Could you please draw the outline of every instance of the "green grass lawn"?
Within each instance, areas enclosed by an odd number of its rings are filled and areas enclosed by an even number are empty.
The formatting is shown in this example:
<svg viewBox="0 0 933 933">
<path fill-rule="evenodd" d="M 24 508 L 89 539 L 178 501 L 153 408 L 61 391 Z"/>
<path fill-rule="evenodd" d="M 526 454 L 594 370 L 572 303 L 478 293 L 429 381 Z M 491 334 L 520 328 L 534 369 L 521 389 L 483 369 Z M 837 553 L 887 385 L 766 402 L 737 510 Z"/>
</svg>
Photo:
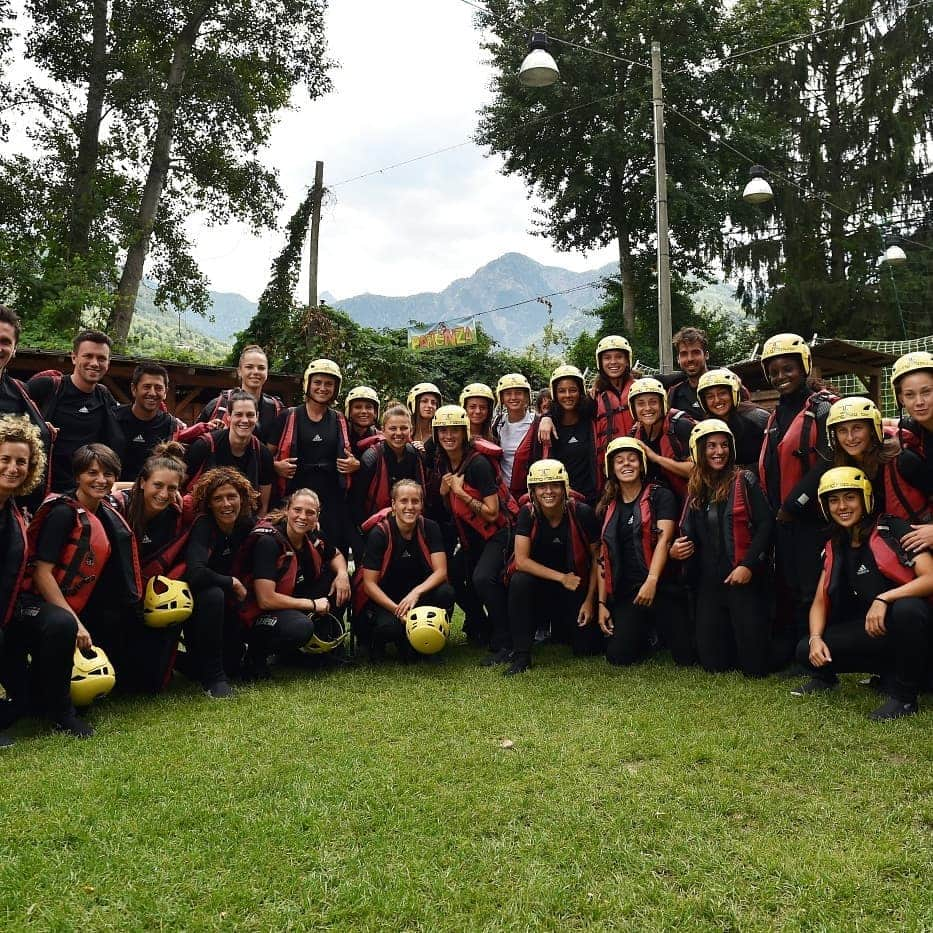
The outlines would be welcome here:
<svg viewBox="0 0 933 933">
<path fill-rule="evenodd" d="M 617 671 L 600 659 L 574 660 L 562 648 L 543 649 L 529 675 L 510 679 L 476 665 L 477 653 L 457 644 L 439 662 L 321 671 L 280 670 L 274 682 L 243 690 L 230 702 L 209 701 L 180 680 L 160 699 L 105 701 L 90 714 L 99 734 L 86 743 L 21 728 L 17 745 L 1 757 L 0 924 L 5 928 L 72 929 L 570 929 L 606 927 L 740 929 L 917 929 L 933 927 L 933 711 L 895 724 L 871 724 L 864 716 L 878 700 L 847 677 L 845 688 L 827 697 L 791 699 L 788 680 L 751 681 L 676 669 L 665 660 Z"/>
</svg>

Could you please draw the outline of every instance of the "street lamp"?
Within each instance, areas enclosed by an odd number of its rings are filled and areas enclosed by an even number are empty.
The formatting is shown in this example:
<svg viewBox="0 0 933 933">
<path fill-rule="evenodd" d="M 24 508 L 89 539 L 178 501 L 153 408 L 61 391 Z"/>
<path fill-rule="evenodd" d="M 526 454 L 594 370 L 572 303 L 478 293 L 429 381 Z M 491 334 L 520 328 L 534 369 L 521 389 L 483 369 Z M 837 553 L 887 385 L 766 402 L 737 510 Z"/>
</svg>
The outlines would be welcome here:
<svg viewBox="0 0 933 933">
<path fill-rule="evenodd" d="M 898 245 L 892 242 L 887 247 L 882 257 L 881 261 L 890 267 L 901 266 L 907 263 L 907 256 L 904 250 Z"/>
<path fill-rule="evenodd" d="M 773 200 L 773 191 L 766 178 L 767 171 L 762 165 L 754 164 L 749 171 L 749 180 L 744 189 L 742 197 L 748 203 L 757 205 Z"/>
<path fill-rule="evenodd" d="M 664 111 L 660 43 L 651 42 L 652 94 L 654 129 L 656 184 L 657 253 L 659 340 L 659 357 L 661 373 L 673 372 L 673 349 L 672 344 L 670 254 L 667 209 L 667 185 L 664 134 Z M 559 72 L 556 64 L 549 52 L 546 33 L 542 30 L 535 30 L 531 36 L 528 55 L 523 59 L 518 78 L 523 86 L 534 87 L 550 86 L 559 80 Z"/>
</svg>

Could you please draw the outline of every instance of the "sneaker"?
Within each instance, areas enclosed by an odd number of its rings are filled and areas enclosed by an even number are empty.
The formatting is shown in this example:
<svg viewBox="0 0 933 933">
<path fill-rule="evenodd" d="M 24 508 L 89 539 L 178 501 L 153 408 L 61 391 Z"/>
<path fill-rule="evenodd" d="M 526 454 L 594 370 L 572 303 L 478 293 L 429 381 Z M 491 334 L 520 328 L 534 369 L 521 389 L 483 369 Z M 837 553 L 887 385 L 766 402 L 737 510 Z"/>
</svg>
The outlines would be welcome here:
<svg viewBox="0 0 933 933">
<path fill-rule="evenodd" d="M 9 748 L 15 745 L 14 740 L 8 736 L 4 734 L 0 734 L 0 749 Z"/>
<path fill-rule="evenodd" d="M 231 697 L 234 692 L 230 684 L 225 680 L 219 680 L 203 686 L 204 691 L 207 696 L 213 699 L 225 699 Z"/>
<path fill-rule="evenodd" d="M 918 705 L 916 701 L 905 702 L 893 697 L 889 697 L 886 702 L 869 714 L 869 719 L 876 721 L 886 721 L 914 715 L 918 712 Z"/>
<path fill-rule="evenodd" d="M 512 657 L 512 652 L 508 649 L 503 648 L 486 656 L 480 663 L 480 666 L 487 667 L 491 667 L 506 663 L 510 661 Z"/>
<path fill-rule="evenodd" d="M 73 713 L 71 713 L 56 721 L 54 726 L 55 730 L 78 738 L 91 738 L 95 733 L 94 728 Z"/>
<path fill-rule="evenodd" d="M 504 676 L 515 676 L 527 672 L 531 667 L 531 659 L 529 655 L 525 654 L 517 654 L 513 657 L 511 665 L 504 671 Z"/>
<path fill-rule="evenodd" d="M 800 697 L 815 694 L 831 691 L 835 689 L 837 685 L 835 682 L 830 682 L 813 676 L 810 680 L 791 690 L 791 695 Z"/>
</svg>

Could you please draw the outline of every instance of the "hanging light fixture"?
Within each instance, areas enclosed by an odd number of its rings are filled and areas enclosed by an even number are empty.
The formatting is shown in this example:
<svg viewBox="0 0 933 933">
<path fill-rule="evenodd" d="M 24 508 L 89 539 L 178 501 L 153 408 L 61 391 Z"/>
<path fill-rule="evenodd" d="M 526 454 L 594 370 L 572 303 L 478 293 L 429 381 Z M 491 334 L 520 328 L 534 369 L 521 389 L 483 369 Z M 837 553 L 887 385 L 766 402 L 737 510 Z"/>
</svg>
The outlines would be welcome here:
<svg viewBox="0 0 933 933">
<path fill-rule="evenodd" d="M 529 51 L 521 65 L 519 73 L 519 80 L 522 85 L 528 87 L 546 87 L 557 83 L 560 77 L 556 62 L 549 52 L 547 36 L 543 30 L 534 30 L 531 35 L 529 43 Z"/>
<path fill-rule="evenodd" d="M 882 257 L 881 261 L 889 266 L 900 266 L 907 263 L 907 256 L 903 248 L 891 241 L 888 241 L 888 245 Z"/>
<path fill-rule="evenodd" d="M 742 197 L 747 203 L 759 205 L 773 200 L 773 190 L 766 179 L 767 171 L 761 164 L 754 164 L 749 171 L 749 180 L 743 191 Z"/>
</svg>

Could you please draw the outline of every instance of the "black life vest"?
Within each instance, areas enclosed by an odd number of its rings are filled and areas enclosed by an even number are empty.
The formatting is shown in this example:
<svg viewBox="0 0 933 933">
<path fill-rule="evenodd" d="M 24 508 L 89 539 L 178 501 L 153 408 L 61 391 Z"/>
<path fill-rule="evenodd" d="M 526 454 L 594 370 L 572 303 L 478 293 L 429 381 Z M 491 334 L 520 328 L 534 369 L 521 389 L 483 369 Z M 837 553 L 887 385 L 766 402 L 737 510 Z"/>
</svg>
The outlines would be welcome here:
<svg viewBox="0 0 933 933">
<path fill-rule="evenodd" d="M 286 421 L 273 458 L 277 462 L 293 457 L 300 457 L 300 453 L 295 450 L 297 443 L 297 417 L 298 407 L 292 407 L 287 410 Z M 342 437 L 344 449 L 351 449 L 348 424 L 344 415 L 335 409 L 331 409 L 337 417 L 338 427 Z M 280 499 L 285 498 L 288 479 L 277 474 L 273 485 L 276 496 Z M 338 473 L 338 487 L 344 490 L 349 489 L 350 480 L 346 474 Z"/>
<path fill-rule="evenodd" d="M 8 579 L 12 580 L 12 586 L 9 592 L 0 592 L 0 629 L 5 628 L 9 623 L 16 605 L 18 595 L 23 584 L 27 568 L 27 526 L 24 516 L 14 501 L 9 500 L 10 520 L 9 549 L 3 559 L 5 565 L 15 572 L 10 573 Z"/>
<path fill-rule="evenodd" d="M 581 587 L 587 589 L 592 562 L 591 547 L 593 543 L 586 534 L 576 514 L 576 501 L 572 496 L 566 503 L 569 533 L 567 548 L 567 559 L 575 574 L 581 578 Z M 522 504 L 531 512 L 532 521 L 529 537 L 532 547 L 540 530 L 551 527 L 548 522 L 541 522 L 537 513 L 530 504 Z M 507 583 L 516 570 L 514 553 L 506 568 L 505 577 Z"/>
<path fill-rule="evenodd" d="M 658 486 L 652 483 L 644 485 L 638 499 L 638 508 L 634 510 L 633 536 L 636 543 L 635 552 L 637 560 L 638 576 L 642 579 L 647 578 L 660 533 L 655 516 L 656 512 L 654 500 Z M 605 590 L 608 600 L 613 597 L 616 579 L 621 579 L 621 554 L 618 547 L 618 501 L 612 501 L 607 508 L 604 518 L 601 537 L 600 571 L 605 581 Z"/>
<path fill-rule="evenodd" d="M 723 517 L 724 534 L 723 538 L 730 567 L 734 569 L 746 560 L 754 533 L 748 490 L 749 485 L 757 482 L 755 474 L 746 470 L 738 470 L 735 474 L 726 499 Z M 691 511 L 699 513 L 699 509 L 694 506 L 692 498 L 685 503 L 681 524 L 681 533 L 685 533 L 685 520 Z"/>
<path fill-rule="evenodd" d="M 382 437 L 375 437 L 369 447 L 374 450 L 375 468 L 366 491 L 363 507 L 363 514 L 370 516 L 390 506 L 391 500 L 390 477 L 386 458 L 395 456 Z M 406 453 L 412 457 L 416 464 L 416 476 L 410 477 L 421 485 L 423 491 L 427 489 L 425 472 L 421 457 L 410 442 L 406 447 Z"/>
<path fill-rule="evenodd" d="M 687 413 L 674 409 L 670 409 L 662 422 L 659 446 L 661 456 L 679 462 L 683 462 L 689 459 L 689 450 L 676 432 L 676 426 L 681 423 L 691 426 L 696 423 Z M 664 478 L 681 501 L 686 495 L 688 482 L 685 478 L 663 469 Z M 636 422 L 629 435 L 648 445 L 646 433 L 641 424 Z"/>
<path fill-rule="evenodd" d="M 186 479 L 186 489 L 193 489 L 199 478 L 207 471 L 216 466 L 216 443 L 225 432 L 229 435 L 229 429 L 225 428 L 203 434 L 198 440 L 206 443 L 209 449 L 208 455 L 202 462 L 195 474 Z M 249 474 L 244 474 L 251 485 L 258 492 L 260 488 L 259 484 L 261 463 L 261 443 L 254 433 L 250 437 L 249 450 L 253 453 L 252 464 Z"/>
<path fill-rule="evenodd" d="M 52 434 L 41 411 L 31 397 L 25 384 L 16 378 L 8 377 L 9 384 L 22 399 L 25 409 L 25 415 L 38 429 L 43 447 L 46 453 L 46 463 L 45 472 L 39 494 L 46 494 L 50 491 L 52 452 L 54 441 Z M 60 380 L 61 374 L 56 371 L 48 371 L 46 375 L 56 372 Z M 4 374 L 0 373 L 0 381 Z"/>
</svg>

